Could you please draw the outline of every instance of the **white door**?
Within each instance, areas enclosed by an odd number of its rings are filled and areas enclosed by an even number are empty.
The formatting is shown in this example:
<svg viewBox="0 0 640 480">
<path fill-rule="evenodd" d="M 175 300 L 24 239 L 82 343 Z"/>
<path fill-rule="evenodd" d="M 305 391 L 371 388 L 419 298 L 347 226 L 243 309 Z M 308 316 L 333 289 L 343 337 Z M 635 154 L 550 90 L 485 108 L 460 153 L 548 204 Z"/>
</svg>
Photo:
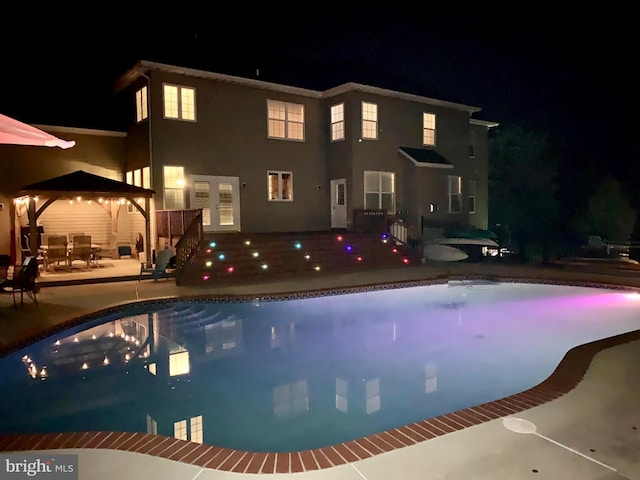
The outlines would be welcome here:
<svg viewBox="0 0 640 480">
<path fill-rule="evenodd" d="M 331 228 L 347 228 L 347 216 L 346 193 L 346 179 L 335 179 L 331 181 Z"/>
<path fill-rule="evenodd" d="M 196 175 L 190 175 L 190 208 L 202 208 L 203 214 L 203 230 L 207 232 L 230 231 L 240 231 L 239 177 L 231 177 Z"/>
</svg>

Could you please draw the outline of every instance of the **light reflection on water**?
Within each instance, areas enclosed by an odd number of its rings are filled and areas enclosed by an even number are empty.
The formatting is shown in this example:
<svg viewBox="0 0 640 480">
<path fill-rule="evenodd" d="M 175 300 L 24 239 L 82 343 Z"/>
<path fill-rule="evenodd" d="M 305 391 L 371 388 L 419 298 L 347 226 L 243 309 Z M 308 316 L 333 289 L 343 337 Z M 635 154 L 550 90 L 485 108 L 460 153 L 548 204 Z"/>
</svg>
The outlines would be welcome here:
<svg viewBox="0 0 640 480">
<path fill-rule="evenodd" d="M 326 446 L 507 396 L 534 386 L 550 375 L 566 352 L 574 346 L 640 328 L 640 305 L 622 291 L 532 284 L 477 284 L 457 283 L 275 302 L 251 301 L 246 303 L 166 302 L 144 312 L 134 305 L 115 316 L 59 334 L 0 360 L 0 433 L 106 430 L 157 433 L 230 448 L 254 451 L 288 451 Z"/>
</svg>

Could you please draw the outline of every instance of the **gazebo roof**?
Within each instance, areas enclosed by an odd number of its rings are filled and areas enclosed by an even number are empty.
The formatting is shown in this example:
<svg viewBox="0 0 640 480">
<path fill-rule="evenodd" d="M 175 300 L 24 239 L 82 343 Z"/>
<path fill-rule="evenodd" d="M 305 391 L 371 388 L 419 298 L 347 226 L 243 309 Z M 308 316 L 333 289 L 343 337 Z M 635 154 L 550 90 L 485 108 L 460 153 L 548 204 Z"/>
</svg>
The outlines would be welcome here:
<svg viewBox="0 0 640 480">
<path fill-rule="evenodd" d="M 74 172 L 35 183 L 22 187 L 18 195 L 31 195 L 54 196 L 70 195 L 75 196 L 112 197 L 117 196 L 150 198 L 155 194 L 154 190 L 143 188 L 89 173 L 82 170 L 79 170 Z"/>
</svg>

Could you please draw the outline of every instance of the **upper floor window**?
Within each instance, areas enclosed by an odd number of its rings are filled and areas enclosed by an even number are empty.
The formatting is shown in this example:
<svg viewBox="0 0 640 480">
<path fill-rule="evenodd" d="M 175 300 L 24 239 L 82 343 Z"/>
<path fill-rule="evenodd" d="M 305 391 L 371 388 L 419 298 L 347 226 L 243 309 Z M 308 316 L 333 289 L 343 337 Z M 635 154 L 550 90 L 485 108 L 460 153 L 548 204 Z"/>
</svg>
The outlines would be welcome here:
<svg viewBox="0 0 640 480">
<path fill-rule="evenodd" d="M 364 178 L 365 209 L 382 209 L 391 214 L 395 212 L 395 173 L 390 172 L 364 171 Z"/>
<path fill-rule="evenodd" d="M 423 113 L 423 145 L 430 146 L 435 146 L 436 122 L 436 115 L 432 113 Z"/>
<path fill-rule="evenodd" d="M 460 176 L 454 176 L 450 175 L 452 176 L 448 176 L 448 213 L 459 213 L 461 210 L 461 181 L 462 181 Z"/>
<path fill-rule="evenodd" d="M 185 204 L 184 197 L 184 188 L 185 184 L 184 179 L 184 167 L 180 166 L 163 166 L 163 173 L 164 195 L 164 209 L 184 209 Z"/>
<path fill-rule="evenodd" d="M 267 100 L 268 118 L 268 138 L 277 138 L 304 141 L 304 106 L 301 104 L 296 104 L 272 100 Z"/>
<path fill-rule="evenodd" d="M 377 139 L 378 123 L 378 111 L 377 104 L 365 102 L 362 102 L 362 138 L 369 139 Z"/>
<path fill-rule="evenodd" d="M 340 103 L 332 106 L 331 109 L 331 141 L 342 140 L 345 138 L 344 106 L 344 103 Z"/>
<path fill-rule="evenodd" d="M 137 91 L 136 92 L 136 122 L 140 122 L 148 117 L 148 113 L 147 86 L 144 86 Z"/>
<path fill-rule="evenodd" d="M 268 201 L 293 201 L 293 191 L 292 172 L 272 171 L 268 171 Z"/>
<path fill-rule="evenodd" d="M 475 149 L 476 137 L 475 133 L 477 133 L 473 130 L 470 130 L 469 149 L 469 157 L 471 158 L 475 158 Z"/>
<path fill-rule="evenodd" d="M 165 118 L 195 121 L 196 117 L 195 106 L 195 88 L 179 86 L 163 84 L 164 100 L 164 116 Z"/>
<path fill-rule="evenodd" d="M 470 182 L 469 180 L 469 213 L 475 213 L 476 207 L 475 203 L 476 197 L 476 182 L 475 180 L 471 180 Z"/>
</svg>

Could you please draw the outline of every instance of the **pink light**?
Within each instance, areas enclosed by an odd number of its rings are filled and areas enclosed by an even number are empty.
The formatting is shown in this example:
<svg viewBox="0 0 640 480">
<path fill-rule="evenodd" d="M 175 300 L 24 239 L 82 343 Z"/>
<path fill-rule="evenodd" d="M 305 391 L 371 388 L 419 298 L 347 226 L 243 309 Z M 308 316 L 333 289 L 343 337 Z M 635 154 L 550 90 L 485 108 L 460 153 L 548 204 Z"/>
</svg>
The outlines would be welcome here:
<svg viewBox="0 0 640 480">
<path fill-rule="evenodd" d="M 205 275 L 201 278 L 206 281 L 210 279 L 210 276 L 209 275 Z"/>
<path fill-rule="evenodd" d="M 392 251 L 393 253 L 397 253 L 398 252 L 397 248 L 393 248 Z"/>
<path fill-rule="evenodd" d="M 359 256 L 356 258 L 358 262 L 361 262 L 362 261 L 362 257 L 360 256 Z"/>
<path fill-rule="evenodd" d="M 226 269 L 228 273 L 233 273 L 234 271 L 234 267 L 232 266 L 228 266 L 230 267 L 226 267 L 228 268 Z"/>
<path fill-rule="evenodd" d="M 211 253 L 212 251 L 209 247 L 207 250 L 206 248 L 206 253 Z"/>
<path fill-rule="evenodd" d="M 402 261 L 403 261 L 404 264 L 408 264 L 409 263 L 409 259 L 405 257 L 404 257 Z"/>
<path fill-rule="evenodd" d="M 336 237 L 337 241 L 342 242 L 343 240 L 343 236 L 339 235 Z"/>
</svg>

